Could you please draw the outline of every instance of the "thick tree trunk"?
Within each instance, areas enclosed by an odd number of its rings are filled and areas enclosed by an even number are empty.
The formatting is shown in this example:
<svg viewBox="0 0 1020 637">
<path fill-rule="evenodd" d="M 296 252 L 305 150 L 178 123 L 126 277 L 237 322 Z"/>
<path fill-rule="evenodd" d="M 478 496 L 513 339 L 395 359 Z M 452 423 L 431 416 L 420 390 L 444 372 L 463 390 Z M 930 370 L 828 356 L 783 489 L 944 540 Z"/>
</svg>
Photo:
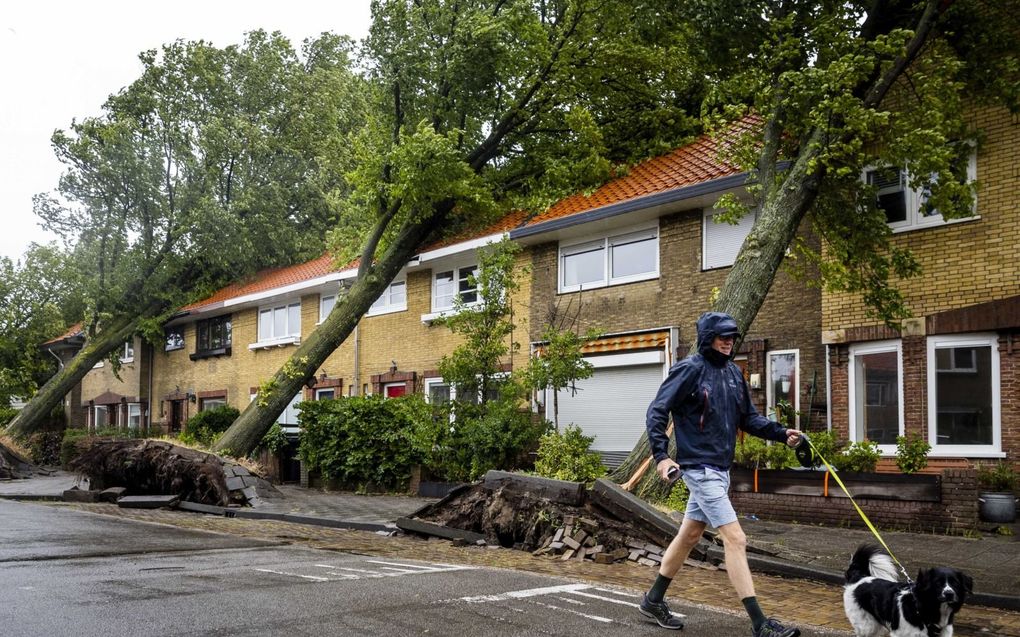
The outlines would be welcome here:
<svg viewBox="0 0 1020 637">
<path fill-rule="evenodd" d="M 328 317 L 298 348 L 287 361 L 274 375 L 267 386 L 247 407 L 239 417 L 214 445 L 214 451 L 231 454 L 238 457 L 247 455 L 258 447 L 263 437 L 294 397 L 315 374 L 327 357 L 339 347 L 355 328 L 363 315 L 420 247 L 440 228 L 451 206 L 444 204 L 442 208 L 424 218 L 406 222 L 400 232 L 382 258 L 373 266 L 364 270 L 348 293 L 340 298 Z"/>
<path fill-rule="evenodd" d="M 43 424 L 50 413 L 96 364 L 121 345 L 136 332 L 141 320 L 140 316 L 118 318 L 113 320 L 94 338 L 89 340 L 80 352 L 62 369 L 49 379 L 30 401 L 9 424 L 7 430 L 13 437 L 21 437 L 31 434 Z"/>
</svg>

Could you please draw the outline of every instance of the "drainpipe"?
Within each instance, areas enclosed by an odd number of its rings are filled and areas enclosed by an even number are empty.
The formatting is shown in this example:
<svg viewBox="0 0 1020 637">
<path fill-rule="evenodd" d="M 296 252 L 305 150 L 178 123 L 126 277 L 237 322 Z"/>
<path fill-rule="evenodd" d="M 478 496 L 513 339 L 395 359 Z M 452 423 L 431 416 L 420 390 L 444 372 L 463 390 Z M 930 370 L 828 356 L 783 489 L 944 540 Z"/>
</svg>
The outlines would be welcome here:
<svg viewBox="0 0 1020 637">
<path fill-rule="evenodd" d="M 153 371 L 155 355 L 155 347 L 146 341 L 148 353 L 148 387 L 146 401 L 147 408 L 146 409 L 145 428 L 147 433 L 151 433 L 151 418 L 153 403 L 152 405 L 153 377 L 154 373 Z"/>
<path fill-rule="evenodd" d="M 832 431 L 832 398 L 830 356 L 830 345 L 826 344 L 825 349 L 826 386 L 827 408 L 827 430 Z"/>
<path fill-rule="evenodd" d="M 354 328 L 354 370 L 351 396 L 359 396 L 361 393 L 360 366 L 360 320 Z"/>
</svg>

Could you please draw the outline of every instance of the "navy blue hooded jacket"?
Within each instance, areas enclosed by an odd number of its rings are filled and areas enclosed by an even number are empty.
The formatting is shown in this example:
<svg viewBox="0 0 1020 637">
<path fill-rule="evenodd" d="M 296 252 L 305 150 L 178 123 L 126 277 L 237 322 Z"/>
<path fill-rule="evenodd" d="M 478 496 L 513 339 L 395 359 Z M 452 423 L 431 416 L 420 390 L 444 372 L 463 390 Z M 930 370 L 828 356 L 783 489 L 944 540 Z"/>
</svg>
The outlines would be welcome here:
<svg viewBox="0 0 1020 637">
<path fill-rule="evenodd" d="M 737 428 L 764 439 L 786 442 L 786 427 L 759 415 L 750 399 L 749 391 L 739 367 L 726 356 L 710 347 L 716 336 L 738 335 L 736 320 L 726 314 L 717 312 L 703 313 L 697 322 L 698 352 L 673 365 L 647 411 L 646 424 L 651 449 L 656 463 L 668 457 L 668 439 L 666 432 L 669 414 L 672 413 L 677 450 L 675 461 L 683 467 L 710 465 L 727 470 L 733 461 Z"/>
</svg>

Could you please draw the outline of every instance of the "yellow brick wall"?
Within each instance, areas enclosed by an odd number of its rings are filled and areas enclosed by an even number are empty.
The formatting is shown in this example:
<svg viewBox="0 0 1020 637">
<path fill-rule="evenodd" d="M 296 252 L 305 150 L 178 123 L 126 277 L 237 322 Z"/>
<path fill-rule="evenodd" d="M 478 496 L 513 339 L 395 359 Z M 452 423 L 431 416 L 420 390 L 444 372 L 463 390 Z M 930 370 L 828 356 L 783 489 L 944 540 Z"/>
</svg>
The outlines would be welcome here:
<svg viewBox="0 0 1020 637">
<path fill-rule="evenodd" d="M 228 404 L 242 410 L 248 405 L 250 388 L 258 386 L 276 372 L 297 348 L 292 345 L 264 350 L 250 351 L 247 346 L 257 340 L 257 308 L 249 308 L 232 314 L 232 355 L 191 361 L 189 355 L 195 351 L 195 322 L 184 327 L 185 349 L 170 352 L 156 351 L 155 358 L 153 423 L 164 423 L 168 416 L 166 406 L 159 403 L 175 391 L 195 393 L 226 390 Z M 442 357 L 451 352 L 462 341 L 444 326 L 423 324 L 420 317 L 431 312 L 431 269 L 407 274 L 407 310 L 362 318 L 357 334 L 360 345 L 360 385 L 370 385 L 372 375 L 388 372 L 394 359 L 400 372 L 416 372 L 420 380 L 426 371 L 434 370 Z M 354 365 L 355 333 L 348 338 L 320 367 L 317 376 L 325 371 L 329 379 L 342 378 L 344 396 L 355 382 Z M 522 349 L 513 362 L 527 360 L 527 310 L 523 300 L 530 296 L 530 278 L 521 276 L 521 290 L 514 296 L 515 318 L 518 324 L 513 338 L 520 342 Z M 301 296 L 302 336 L 308 335 L 317 327 L 319 308 L 319 293 Z M 523 253 L 518 259 L 519 267 L 524 267 L 531 258 Z M 191 404 L 185 417 L 195 413 L 200 405 Z"/>
<path fill-rule="evenodd" d="M 910 249 L 922 267 L 922 274 L 896 283 L 914 317 L 923 317 L 939 312 L 1020 294 L 1020 158 L 1020 122 L 1003 108 L 988 107 L 973 111 L 971 115 L 973 125 L 983 132 L 984 138 L 977 153 L 977 211 L 979 219 L 900 233 L 893 236 L 893 245 Z M 825 293 L 822 300 L 823 330 L 879 325 L 880 321 L 867 318 L 859 295 Z"/>
<path fill-rule="evenodd" d="M 105 392 L 110 392 L 129 397 L 141 397 L 145 395 L 145 384 L 148 375 L 144 373 L 143 341 L 137 336 L 134 340 L 135 348 L 135 356 L 132 362 L 122 363 L 118 372 L 119 380 L 114 374 L 112 366 L 109 360 L 104 360 L 102 367 L 95 368 L 89 371 L 82 380 L 82 402 L 86 403 Z"/>
</svg>

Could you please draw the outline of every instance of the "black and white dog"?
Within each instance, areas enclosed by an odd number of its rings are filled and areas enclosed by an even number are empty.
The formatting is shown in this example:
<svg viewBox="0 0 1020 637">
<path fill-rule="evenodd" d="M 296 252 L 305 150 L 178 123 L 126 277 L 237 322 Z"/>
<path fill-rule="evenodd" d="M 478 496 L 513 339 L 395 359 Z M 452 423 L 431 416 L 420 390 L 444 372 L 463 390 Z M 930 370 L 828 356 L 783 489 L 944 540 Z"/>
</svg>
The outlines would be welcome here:
<svg viewBox="0 0 1020 637">
<path fill-rule="evenodd" d="M 960 610 L 968 593 L 972 592 L 973 582 L 971 577 L 955 569 L 944 567 L 920 570 L 913 584 L 900 584 L 893 561 L 888 554 L 873 546 L 861 546 L 854 554 L 846 574 L 846 583 L 844 593 L 844 609 L 857 637 L 878 637 L 888 632 L 891 637 L 953 637 L 953 616 Z"/>
</svg>

